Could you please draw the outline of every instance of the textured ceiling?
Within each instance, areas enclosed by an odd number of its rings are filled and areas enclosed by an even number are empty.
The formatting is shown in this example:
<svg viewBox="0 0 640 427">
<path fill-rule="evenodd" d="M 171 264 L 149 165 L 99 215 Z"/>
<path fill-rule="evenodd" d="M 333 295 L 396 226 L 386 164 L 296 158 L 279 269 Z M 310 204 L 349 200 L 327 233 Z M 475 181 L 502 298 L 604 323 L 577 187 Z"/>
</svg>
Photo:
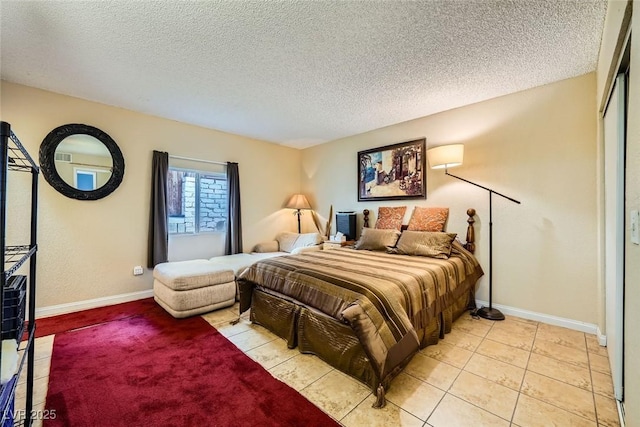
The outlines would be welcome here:
<svg viewBox="0 0 640 427">
<path fill-rule="evenodd" d="M 171 119 L 301 148 L 595 71 L 607 0 L 417 1 L 99 1 L 1 1 L 1 77 L 5 80 Z"/>
</svg>

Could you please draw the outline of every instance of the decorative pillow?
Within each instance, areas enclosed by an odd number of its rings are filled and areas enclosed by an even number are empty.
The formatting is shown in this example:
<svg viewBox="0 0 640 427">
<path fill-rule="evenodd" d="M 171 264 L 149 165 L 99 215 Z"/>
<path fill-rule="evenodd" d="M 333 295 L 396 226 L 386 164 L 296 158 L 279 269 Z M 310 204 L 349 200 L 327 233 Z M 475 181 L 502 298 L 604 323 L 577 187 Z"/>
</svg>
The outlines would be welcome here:
<svg viewBox="0 0 640 427">
<path fill-rule="evenodd" d="M 319 233 L 307 233 L 301 234 L 289 232 L 281 232 L 276 237 L 279 247 L 279 251 L 290 252 L 297 248 L 317 245 L 323 241 Z"/>
<path fill-rule="evenodd" d="M 282 232 L 277 235 L 275 239 L 278 243 L 279 247 L 279 251 L 287 252 L 291 252 L 296 246 L 296 242 L 298 238 L 298 234 L 290 232 Z"/>
<path fill-rule="evenodd" d="M 378 207 L 378 213 L 377 218 L 375 226 L 376 229 L 394 229 L 400 231 L 402 226 L 403 221 L 406 210 L 406 206 L 399 207 Z"/>
<path fill-rule="evenodd" d="M 452 248 L 452 244 L 457 234 L 455 233 L 431 232 L 407 231 L 402 233 L 394 251 L 397 254 L 422 256 L 443 259 L 448 259 L 451 253 Z"/>
<path fill-rule="evenodd" d="M 363 228 L 361 236 L 355 245 L 355 250 L 368 250 L 385 251 L 393 247 L 396 243 L 400 234 L 399 230 L 387 229 L 379 229 Z"/>
<path fill-rule="evenodd" d="M 272 241 L 264 242 L 256 244 L 253 249 L 253 252 L 264 253 L 274 252 L 278 252 L 279 250 L 279 245 L 278 241 L 274 240 Z"/>
<path fill-rule="evenodd" d="M 409 222 L 407 230 L 413 231 L 445 232 L 445 227 L 449 212 L 449 208 L 429 207 L 420 207 L 416 206 Z"/>
</svg>

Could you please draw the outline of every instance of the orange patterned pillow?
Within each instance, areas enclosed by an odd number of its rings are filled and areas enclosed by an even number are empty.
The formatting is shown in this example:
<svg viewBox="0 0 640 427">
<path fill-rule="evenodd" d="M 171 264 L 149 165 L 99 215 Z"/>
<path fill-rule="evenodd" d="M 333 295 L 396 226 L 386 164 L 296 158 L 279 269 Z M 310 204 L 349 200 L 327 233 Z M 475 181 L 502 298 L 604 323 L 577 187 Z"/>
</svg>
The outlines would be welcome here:
<svg viewBox="0 0 640 427">
<path fill-rule="evenodd" d="M 416 206 L 409 222 L 407 230 L 412 231 L 418 231 L 441 232 L 445 231 L 445 227 L 449 212 L 449 208 L 425 207 L 420 207 Z"/>
<path fill-rule="evenodd" d="M 406 210 L 406 206 L 399 207 L 378 207 L 378 214 L 375 227 L 377 229 L 395 229 L 400 231 L 402 226 L 403 221 Z"/>
</svg>

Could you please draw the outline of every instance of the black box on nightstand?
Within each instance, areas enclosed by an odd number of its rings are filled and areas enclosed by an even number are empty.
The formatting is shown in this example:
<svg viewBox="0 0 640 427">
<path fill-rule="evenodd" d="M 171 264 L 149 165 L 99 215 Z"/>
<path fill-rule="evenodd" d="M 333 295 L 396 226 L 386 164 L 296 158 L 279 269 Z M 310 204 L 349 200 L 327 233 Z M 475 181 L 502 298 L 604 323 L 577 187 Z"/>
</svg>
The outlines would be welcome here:
<svg viewBox="0 0 640 427">
<path fill-rule="evenodd" d="M 336 215 L 336 228 L 337 232 L 340 232 L 345 235 L 347 241 L 356 240 L 356 212 L 338 212 Z"/>
</svg>

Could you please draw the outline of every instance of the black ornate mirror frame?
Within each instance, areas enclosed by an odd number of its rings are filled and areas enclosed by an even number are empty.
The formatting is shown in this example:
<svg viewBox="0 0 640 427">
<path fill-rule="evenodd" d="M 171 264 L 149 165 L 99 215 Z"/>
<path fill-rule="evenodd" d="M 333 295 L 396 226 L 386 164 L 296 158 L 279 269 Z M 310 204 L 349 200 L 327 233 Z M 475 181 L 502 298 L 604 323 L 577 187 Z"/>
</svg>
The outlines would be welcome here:
<svg viewBox="0 0 640 427">
<path fill-rule="evenodd" d="M 67 124 L 56 128 L 49 133 L 44 139 L 40 147 L 39 154 L 40 167 L 43 174 L 48 183 L 59 192 L 67 197 L 79 200 L 97 200 L 105 197 L 113 192 L 119 186 L 123 179 L 125 166 L 123 155 L 115 141 L 107 134 L 101 130 L 92 126 L 81 124 Z M 67 137 L 75 134 L 84 134 L 89 135 L 99 140 L 106 146 L 111 155 L 113 163 L 112 168 L 112 174 L 109 180 L 101 187 L 91 191 L 79 190 L 66 183 L 59 175 L 55 166 L 55 152 L 58 145 Z"/>
</svg>

